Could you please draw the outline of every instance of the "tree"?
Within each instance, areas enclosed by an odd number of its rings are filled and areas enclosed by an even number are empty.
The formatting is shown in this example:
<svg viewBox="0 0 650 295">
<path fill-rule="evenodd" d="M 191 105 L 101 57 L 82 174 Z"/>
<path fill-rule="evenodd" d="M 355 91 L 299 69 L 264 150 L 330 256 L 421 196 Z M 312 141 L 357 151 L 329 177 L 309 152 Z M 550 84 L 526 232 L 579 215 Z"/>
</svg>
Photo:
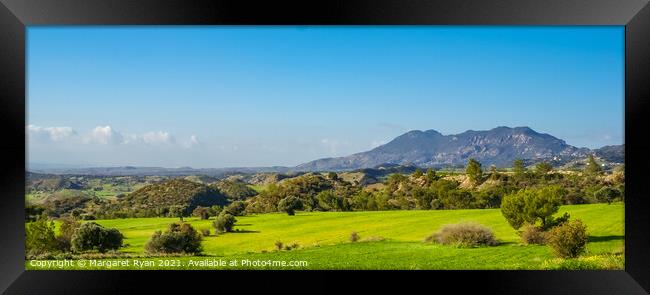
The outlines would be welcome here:
<svg viewBox="0 0 650 295">
<path fill-rule="evenodd" d="M 481 163 L 476 160 L 472 158 L 469 160 L 465 170 L 466 174 L 470 180 L 474 185 L 478 184 L 481 181 L 482 175 Z"/>
<path fill-rule="evenodd" d="M 600 202 L 605 202 L 609 204 L 610 204 L 617 198 L 621 196 L 621 195 L 620 191 L 614 188 L 605 186 L 595 192 L 594 193 L 594 197 Z"/>
<path fill-rule="evenodd" d="M 25 249 L 28 256 L 50 253 L 57 250 L 57 242 L 55 236 L 55 227 L 54 222 L 48 221 L 47 217 L 43 216 L 33 222 L 28 223 L 25 228 L 26 233 L 25 242 Z"/>
<path fill-rule="evenodd" d="M 187 207 L 186 206 L 178 205 L 174 205 L 169 208 L 169 213 L 170 217 L 177 217 L 179 218 L 182 223 L 183 221 L 183 217 L 186 213 L 185 212 Z"/>
<path fill-rule="evenodd" d="M 278 206 L 278 210 L 286 213 L 291 216 L 295 215 L 295 210 L 302 209 L 303 203 L 302 205 L 302 201 L 298 198 L 291 196 L 289 196 L 279 201 Z"/>
<path fill-rule="evenodd" d="M 585 173 L 589 175 L 596 175 L 600 173 L 601 171 L 602 170 L 600 165 L 595 161 L 594 156 L 590 154 L 587 160 L 587 164 L 585 168 Z"/>
<path fill-rule="evenodd" d="M 513 163 L 513 171 L 515 178 L 520 179 L 521 179 L 525 176 L 526 170 L 526 168 L 522 159 L 515 159 Z"/>
<path fill-rule="evenodd" d="M 418 168 L 414 171 L 413 176 L 415 178 L 419 178 L 423 176 L 423 172 Z"/>
<path fill-rule="evenodd" d="M 73 218 L 68 217 L 66 218 L 60 218 L 59 236 L 56 237 L 58 242 L 59 249 L 64 250 L 62 251 L 67 251 L 71 250 L 72 240 L 73 235 L 75 230 L 81 227 L 81 223 Z"/>
<path fill-rule="evenodd" d="M 122 246 L 123 236 L 117 229 L 111 228 L 106 228 L 94 222 L 83 223 L 79 228 L 75 230 L 71 238 L 72 250 L 76 252 L 81 252 L 91 250 L 96 250 L 103 253 L 109 250 L 114 250 L 118 249 Z"/>
<path fill-rule="evenodd" d="M 545 161 L 544 161 L 537 163 L 535 167 L 535 172 L 539 175 L 545 175 L 552 171 L 553 167 L 552 165 Z"/>
<path fill-rule="evenodd" d="M 436 180 L 437 180 L 437 176 L 435 171 L 431 168 L 428 168 L 426 173 L 426 177 L 427 181 L 429 184 Z"/>
<path fill-rule="evenodd" d="M 491 165 L 490 168 L 490 179 L 494 181 L 497 180 L 498 180 L 499 176 L 497 169 L 495 165 Z"/>
<path fill-rule="evenodd" d="M 192 215 L 198 217 L 199 217 L 204 220 L 209 219 L 210 215 L 210 208 L 199 206 L 197 206 L 193 211 Z"/>
<path fill-rule="evenodd" d="M 337 173 L 333 172 L 329 172 L 327 175 L 327 177 L 331 180 L 338 180 L 338 176 Z"/>
<path fill-rule="evenodd" d="M 157 231 L 153 234 L 151 238 L 145 245 L 145 252 L 150 253 L 173 253 L 194 254 L 198 254 L 202 251 L 201 242 L 202 238 L 201 234 L 194 229 L 189 223 L 171 223 L 165 232 Z"/>
<path fill-rule="evenodd" d="M 224 209 L 220 206 L 218 205 L 214 205 L 210 207 L 210 212 L 209 212 L 211 216 L 218 216 L 221 212 Z"/>
<path fill-rule="evenodd" d="M 213 223 L 213 225 L 216 231 L 216 233 L 220 233 L 231 232 L 236 222 L 236 218 L 232 215 L 224 211 L 222 211 L 222 212 L 216 219 Z"/>
<path fill-rule="evenodd" d="M 245 203 L 241 201 L 237 201 L 233 202 L 223 209 L 223 211 L 233 216 L 238 216 L 243 215 L 244 211 L 245 211 L 246 207 Z"/>
<path fill-rule="evenodd" d="M 337 196 L 334 191 L 330 190 L 325 190 L 317 194 L 316 197 L 318 203 L 318 207 L 322 208 L 323 210 L 330 211 L 336 211 L 342 207 L 342 199 Z"/>
<path fill-rule="evenodd" d="M 515 229 L 519 229 L 524 223 L 528 223 L 534 225 L 539 221 L 544 229 L 553 224 L 553 220 L 552 215 L 558 211 L 563 199 L 564 190 L 557 186 L 548 186 L 543 188 L 531 189 L 522 189 L 516 192 L 510 194 L 503 197 L 501 205 L 501 212 L 511 226 Z"/>
</svg>

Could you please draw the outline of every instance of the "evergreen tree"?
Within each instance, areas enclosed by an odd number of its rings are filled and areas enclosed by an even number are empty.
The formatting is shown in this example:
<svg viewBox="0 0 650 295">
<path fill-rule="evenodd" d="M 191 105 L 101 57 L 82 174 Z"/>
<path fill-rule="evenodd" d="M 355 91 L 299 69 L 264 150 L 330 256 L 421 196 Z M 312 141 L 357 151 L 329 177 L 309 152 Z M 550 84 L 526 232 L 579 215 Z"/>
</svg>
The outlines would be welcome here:
<svg viewBox="0 0 650 295">
<path fill-rule="evenodd" d="M 515 159 L 513 163 L 513 168 L 514 176 L 519 179 L 523 178 L 526 172 L 526 168 L 522 159 Z"/>
<path fill-rule="evenodd" d="M 481 163 L 476 160 L 472 158 L 471 159 L 470 158 L 466 167 L 466 174 L 472 183 L 475 185 L 479 183 L 481 179 L 482 175 Z"/>
<path fill-rule="evenodd" d="M 587 165 L 585 168 L 585 173 L 588 174 L 595 175 L 600 173 L 601 172 L 601 168 L 595 160 L 593 156 L 594 155 L 589 155 L 588 159 L 587 160 Z"/>
</svg>

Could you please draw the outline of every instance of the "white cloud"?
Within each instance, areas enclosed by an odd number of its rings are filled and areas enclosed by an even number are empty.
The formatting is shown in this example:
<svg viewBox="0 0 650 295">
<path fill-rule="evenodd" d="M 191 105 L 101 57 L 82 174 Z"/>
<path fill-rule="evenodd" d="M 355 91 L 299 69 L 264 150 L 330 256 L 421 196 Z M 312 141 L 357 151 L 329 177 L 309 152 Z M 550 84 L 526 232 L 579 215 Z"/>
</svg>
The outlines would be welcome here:
<svg viewBox="0 0 650 295">
<path fill-rule="evenodd" d="M 84 139 L 84 143 L 91 143 L 107 145 L 109 144 L 113 145 L 120 144 L 124 143 L 124 136 L 120 133 L 115 130 L 110 126 L 98 126 L 93 129 Z"/>
<path fill-rule="evenodd" d="M 61 142 L 67 140 L 76 135 L 76 132 L 70 127 L 42 127 L 29 124 L 27 128 L 29 138 L 38 142 Z"/>
<path fill-rule="evenodd" d="M 187 149 L 201 146 L 203 144 L 197 139 L 199 138 L 195 135 L 191 135 L 188 142 L 183 143 L 183 147 L 187 148 L 189 148 Z"/>
<path fill-rule="evenodd" d="M 171 144 L 175 143 L 174 137 L 170 134 L 171 133 L 160 131 L 156 131 L 158 132 L 150 132 L 144 133 L 141 137 L 143 142 L 146 144 L 152 145 Z"/>
<path fill-rule="evenodd" d="M 177 142 L 171 133 L 164 131 L 152 131 L 139 134 L 133 133 L 123 133 L 116 130 L 111 125 L 102 126 L 98 126 L 86 133 L 80 135 L 70 127 L 42 127 L 28 124 L 27 129 L 30 141 L 45 143 L 69 143 L 94 145 L 130 145 L 134 146 L 138 145 L 161 146 L 163 145 L 190 148 L 201 146 L 202 144 L 196 135 L 191 135 L 187 141 Z"/>
</svg>

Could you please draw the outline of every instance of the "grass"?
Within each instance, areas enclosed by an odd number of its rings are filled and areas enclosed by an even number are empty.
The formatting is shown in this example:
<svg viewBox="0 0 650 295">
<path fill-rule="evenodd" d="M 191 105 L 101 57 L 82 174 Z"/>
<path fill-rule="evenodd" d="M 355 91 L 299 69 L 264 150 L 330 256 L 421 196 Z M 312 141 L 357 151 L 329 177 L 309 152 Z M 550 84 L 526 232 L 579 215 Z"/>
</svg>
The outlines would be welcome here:
<svg viewBox="0 0 650 295">
<path fill-rule="evenodd" d="M 587 225 L 590 236 L 586 256 L 575 260 L 556 260 L 548 247 L 535 245 L 523 246 L 516 231 L 509 226 L 498 209 L 460 210 L 353 212 L 299 212 L 294 216 L 276 213 L 237 217 L 236 232 L 215 236 L 205 237 L 203 243 L 205 257 L 190 257 L 170 258 L 186 264 L 191 260 L 216 258 L 230 260 L 254 259 L 267 260 L 303 260 L 308 262 L 307 269 L 507 269 L 623 268 L 622 251 L 624 243 L 624 208 L 622 203 L 609 205 L 603 204 L 563 206 L 558 214 L 569 212 L 572 218 L 580 218 Z M 477 222 L 492 229 L 497 239 L 501 242 L 499 246 L 467 249 L 423 243 L 423 239 L 444 225 L 459 222 Z M 105 226 L 118 228 L 126 237 L 124 243 L 129 245 L 121 250 L 132 256 L 142 256 L 144 245 L 154 231 L 164 229 L 169 223 L 179 221 L 174 218 L 133 218 L 95 221 Z M 281 240 L 284 244 L 296 243 L 300 245 L 299 249 L 288 251 L 276 251 L 274 243 Z M 184 219 L 198 229 L 211 226 L 212 220 Z M 361 241 L 353 243 L 348 240 L 352 231 L 359 233 Z M 159 268 L 174 269 L 178 267 L 163 267 Z M 240 269 L 241 265 L 231 267 Z"/>
<path fill-rule="evenodd" d="M 249 184 L 247 186 L 254 190 L 258 193 L 260 193 L 266 189 L 268 185 L 253 185 Z"/>
</svg>

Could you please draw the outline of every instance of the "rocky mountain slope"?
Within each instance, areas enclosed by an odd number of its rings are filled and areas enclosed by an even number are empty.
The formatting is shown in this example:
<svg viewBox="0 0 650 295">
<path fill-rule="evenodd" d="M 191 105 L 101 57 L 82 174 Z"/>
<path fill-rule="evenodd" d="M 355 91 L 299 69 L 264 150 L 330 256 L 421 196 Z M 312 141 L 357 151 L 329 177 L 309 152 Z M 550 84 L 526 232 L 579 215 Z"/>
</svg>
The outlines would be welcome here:
<svg viewBox="0 0 650 295">
<path fill-rule="evenodd" d="M 495 165 L 499 167 L 509 167 L 516 158 L 532 161 L 549 159 L 559 162 L 563 162 L 583 157 L 596 152 L 586 148 L 579 148 L 569 145 L 565 141 L 548 134 L 539 133 L 528 127 L 498 127 L 493 129 L 484 131 L 475 131 L 471 130 L 458 134 L 444 135 L 434 130 L 421 131 L 417 130 L 411 131 L 399 136 L 388 143 L 368 151 L 355 154 L 345 157 L 319 159 L 297 166 L 296 170 L 305 171 L 350 170 L 375 167 L 385 163 L 404 165 L 415 165 L 421 167 L 439 167 L 463 165 L 471 158 L 478 160 L 484 165 Z M 609 147 L 602 152 L 607 154 L 610 159 L 620 159 L 616 147 Z"/>
</svg>

